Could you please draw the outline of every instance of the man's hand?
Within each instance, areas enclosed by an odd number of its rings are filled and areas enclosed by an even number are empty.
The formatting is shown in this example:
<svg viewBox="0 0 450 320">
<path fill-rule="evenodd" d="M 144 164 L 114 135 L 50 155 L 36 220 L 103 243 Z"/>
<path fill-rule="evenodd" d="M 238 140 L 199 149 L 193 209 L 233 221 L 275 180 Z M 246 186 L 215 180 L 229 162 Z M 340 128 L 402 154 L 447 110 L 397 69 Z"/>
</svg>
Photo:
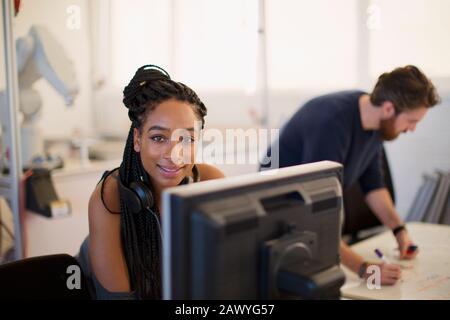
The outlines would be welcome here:
<svg viewBox="0 0 450 320">
<path fill-rule="evenodd" d="M 402 225 L 403 222 L 395 208 L 391 196 L 386 188 L 380 188 L 372 191 L 366 195 L 366 201 L 369 207 L 382 222 L 386 226 L 392 230 Z M 406 228 L 397 232 L 395 236 L 399 246 L 400 256 L 401 259 L 412 259 L 418 254 L 417 250 L 408 252 L 408 248 L 413 244 L 407 233 Z"/>
<path fill-rule="evenodd" d="M 394 285 L 401 277 L 401 269 L 399 265 L 393 264 L 383 263 L 373 262 L 369 262 L 366 269 L 366 272 L 364 272 L 363 278 L 367 280 L 370 275 L 371 277 L 371 273 L 367 273 L 367 268 L 374 265 L 379 267 L 380 268 L 381 276 L 380 284 L 383 285 Z"/>
<path fill-rule="evenodd" d="M 412 251 L 408 251 L 409 247 L 414 245 L 408 234 L 407 230 L 403 229 L 395 235 L 396 239 L 399 246 L 400 255 L 400 259 L 411 259 L 415 258 L 418 253 L 418 250 L 416 246 L 416 249 Z"/>
</svg>

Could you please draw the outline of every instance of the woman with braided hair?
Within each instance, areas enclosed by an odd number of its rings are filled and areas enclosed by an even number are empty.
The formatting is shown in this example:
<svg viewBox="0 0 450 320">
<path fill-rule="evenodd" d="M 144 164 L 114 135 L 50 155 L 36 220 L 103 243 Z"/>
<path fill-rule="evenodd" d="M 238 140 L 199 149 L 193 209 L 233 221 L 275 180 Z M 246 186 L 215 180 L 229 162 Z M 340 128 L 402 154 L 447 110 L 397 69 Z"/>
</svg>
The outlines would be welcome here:
<svg viewBox="0 0 450 320">
<path fill-rule="evenodd" d="M 207 109 L 193 90 L 181 83 L 172 80 L 166 71 L 156 66 L 147 65 L 138 69 L 134 76 L 124 90 L 124 104 L 128 109 L 131 125 L 124 151 L 123 160 L 119 168 L 106 173 L 92 194 L 89 204 L 89 236 L 82 245 L 79 256 L 80 263 L 87 278 L 92 296 L 101 299 L 160 299 L 162 292 L 161 284 L 160 251 L 161 244 L 159 218 L 161 210 L 161 194 L 164 189 L 186 183 L 190 180 L 200 181 L 224 177 L 216 167 L 204 164 L 194 164 L 195 154 L 195 144 L 203 127 Z M 148 208 L 136 207 L 128 200 L 126 191 L 129 187 L 140 183 L 145 186 L 154 200 L 148 204 Z"/>
</svg>

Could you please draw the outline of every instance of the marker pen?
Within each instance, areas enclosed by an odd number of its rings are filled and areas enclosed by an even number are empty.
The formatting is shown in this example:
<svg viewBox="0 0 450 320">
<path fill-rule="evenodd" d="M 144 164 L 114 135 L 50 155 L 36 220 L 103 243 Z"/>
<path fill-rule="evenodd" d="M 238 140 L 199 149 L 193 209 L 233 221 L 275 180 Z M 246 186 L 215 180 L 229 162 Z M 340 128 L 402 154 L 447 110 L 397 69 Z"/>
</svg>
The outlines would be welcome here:
<svg viewBox="0 0 450 320">
<path fill-rule="evenodd" d="M 407 254 L 411 254 L 415 252 L 418 248 L 418 246 L 416 245 L 410 245 L 407 250 Z"/>
<path fill-rule="evenodd" d="M 386 263 L 388 264 L 392 264 L 391 263 L 383 254 L 379 249 L 375 249 L 374 252 L 375 250 L 376 255 Z"/>
</svg>

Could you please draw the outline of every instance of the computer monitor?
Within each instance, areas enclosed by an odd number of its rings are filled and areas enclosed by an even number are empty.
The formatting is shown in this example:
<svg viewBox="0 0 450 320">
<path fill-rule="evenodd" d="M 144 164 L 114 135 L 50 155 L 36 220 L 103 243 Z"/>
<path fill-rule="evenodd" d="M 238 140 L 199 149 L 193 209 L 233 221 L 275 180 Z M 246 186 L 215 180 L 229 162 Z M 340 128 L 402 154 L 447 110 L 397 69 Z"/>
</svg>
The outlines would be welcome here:
<svg viewBox="0 0 450 320">
<path fill-rule="evenodd" d="M 342 165 L 328 161 L 314 163 L 209 181 L 167 189 L 163 194 L 162 228 L 163 238 L 163 299 L 293 299 L 297 298 L 314 299 L 338 298 L 345 278 L 340 266 L 339 244 L 343 217 L 342 182 L 343 170 Z"/>
</svg>

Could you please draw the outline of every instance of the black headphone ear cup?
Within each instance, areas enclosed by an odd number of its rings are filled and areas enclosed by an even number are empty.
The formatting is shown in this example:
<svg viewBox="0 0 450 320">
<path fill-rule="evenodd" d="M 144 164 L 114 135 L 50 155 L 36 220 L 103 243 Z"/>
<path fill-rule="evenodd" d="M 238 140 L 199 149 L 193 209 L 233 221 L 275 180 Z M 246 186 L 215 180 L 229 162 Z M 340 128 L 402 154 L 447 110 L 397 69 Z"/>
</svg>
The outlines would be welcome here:
<svg viewBox="0 0 450 320">
<path fill-rule="evenodd" d="M 136 193 L 132 190 L 124 186 L 120 180 L 119 178 L 119 189 L 120 197 L 124 200 L 128 207 L 133 213 L 137 213 L 141 211 L 142 207 L 141 206 L 141 202 L 139 198 Z"/>
<path fill-rule="evenodd" d="M 139 200 L 140 206 L 140 210 L 137 212 L 139 212 L 145 209 L 151 209 L 154 205 L 154 200 L 153 195 L 150 189 L 143 183 L 139 181 L 135 181 L 137 182 L 132 182 L 130 185 L 130 189 L 132 189 Z"/>
<path fill-rule="evenodd" d="M 193 175 L 193 182 L 199 182 L 200 180 L 200 174 L 196 165 L 194 165 L 192 169 Z"/>
</svg>

